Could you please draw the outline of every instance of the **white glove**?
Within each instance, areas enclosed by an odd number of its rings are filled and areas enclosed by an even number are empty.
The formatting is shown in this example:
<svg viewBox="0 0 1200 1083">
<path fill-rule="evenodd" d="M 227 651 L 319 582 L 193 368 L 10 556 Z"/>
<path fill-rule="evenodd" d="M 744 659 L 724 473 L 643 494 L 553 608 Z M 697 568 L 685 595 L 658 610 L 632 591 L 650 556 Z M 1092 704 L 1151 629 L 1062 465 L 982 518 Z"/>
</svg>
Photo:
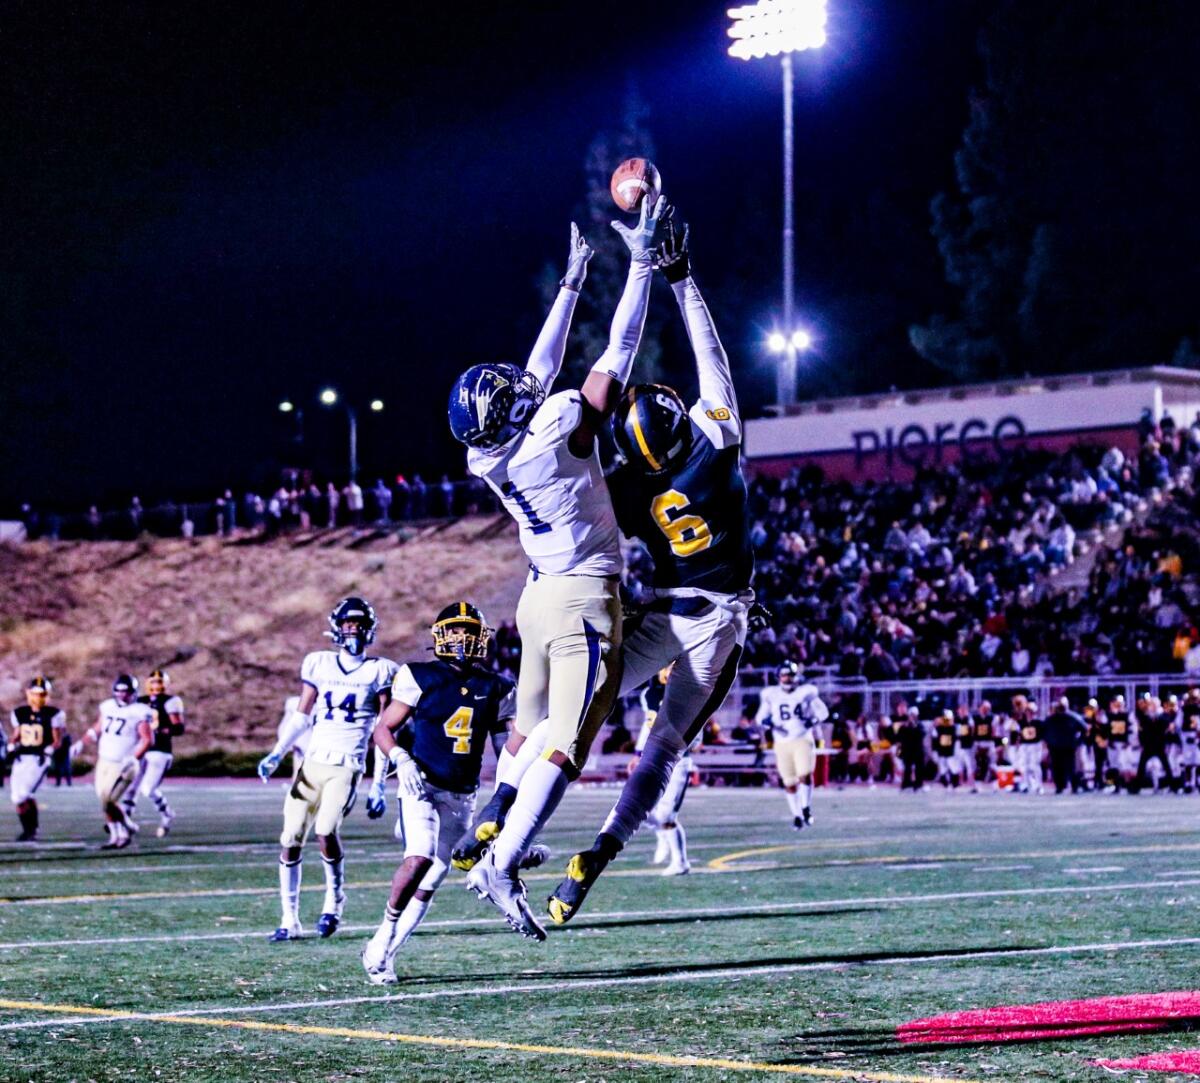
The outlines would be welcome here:
<svg viewBox="0 0 1200 1083">
<path fill-rule="evenodd" d="M 633 262 L 653 263 L 655 258 L 655 249 L 660 238 L 657 235 L 659 222 L 670 217 L 670 209 L 664 196 L 660 195 L 652 207 L 647 199 L 643 198 L 641 203 L 639 221 L 636 227 L 631 228 L 616 220 L 609 223 L 620 236 L 630 251 Z"/>
<path fill-rule="evenodd" d="M 418 766 L 405 750 L 398 747 L 393 748 L 389 754 L 389 760 L 395 767 L 398 786 L 398 796 L 403 797 L 416 797 L 420 798 L 425 796 L 424 781 Z"/>
<path fill-rule="evenodd" d="M 566 273 L 561 281 L 561 285 L 567 288 L 579 291 L 586 277 L 587 269 L 587 264 L 594 254 L 593 250 L 580 232 L 576 223 L 571 222 L 571 231 L 570 248 Z"/>
<path fill-rule="evenodd" d="M 266 784 L 279 766 L 282 756 L 273 752 L 263 758 L 259 763 L 257 767 L 257 773 L 261 780 Z"/>
</svg>

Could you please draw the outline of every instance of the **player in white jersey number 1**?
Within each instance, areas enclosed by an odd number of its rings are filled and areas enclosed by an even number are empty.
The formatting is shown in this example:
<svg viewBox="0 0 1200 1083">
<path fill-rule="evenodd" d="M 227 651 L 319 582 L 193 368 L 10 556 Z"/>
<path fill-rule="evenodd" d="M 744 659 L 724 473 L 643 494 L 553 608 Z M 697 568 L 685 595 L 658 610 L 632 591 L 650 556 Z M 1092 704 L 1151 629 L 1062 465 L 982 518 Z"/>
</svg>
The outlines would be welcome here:
<svg viewBox="0 0 1200 1083">
<path fill-rule="evenodd" d="M 656 228 L 667 206 L 661 197 L 653 207 L 644 201 L 636 228 L 613 223 L 632 253 L 629 274 L 613 319 L 608 346 L 579 389 L 551 393 L 562 364 L 570 321 L 592 251 L 573 223 L 568 270 L 525 370 L 506 364 L 477 364 L 458 378 L 449 398 L 449 419 L 453 435 L 468 446 L 468 469 L 491 487 L 515 521 L 531 569 L 516 612 L 522 647 L 515 725 L 498 768 L 498 779 L 516 792 L 503 827 L 475 825 L 489 835 L 490 849 L 470 870 L 467 886 L 496 905 L 513 928 L 531 938 L 544 939 L 545 931 L 531 913 L 517 870 L 519 861 L 585 763 L 592 740 L 610 710 L 620 682 L 620 606 L 617 587 L 622 566 L 618 528 L 599 460 L 596 436 L 622 395 L 640 343 L 652 278 Z M 545 752 L 530 763 L 537 748 L 526 740 L 544 719 Z"/>
<path fill-rule="evenodd" d="M 258 774 L 266 783 L 298 738 L 308 734 L 307 750 L 285 798 L 279 867 L 282 921 L 269 939 L 280 942 L 299 938 L 303 934 L 298 912 L 303 847 L 310 830 L 314 829 L 322 855 L 326 890 L 316 932 L 323 938 L 332 936 L 341 923 L 345 902 L 344 853 L 338 833 L 343 819 L 355 802 L 371 734 L 380 711 L 387 705 L 397 668 L 391 660 L 365 655 L 378 626 L 373 608 L 364 600 L 354 596 L 343 599 L 329 615 L 330 635 L 338 649 L 312 652 L 305 657 L 301 669 L 302 688 L 296 711 L 281 729 L 273 750 L 259 763 Z"/>
<path fill-rule="evenodd" d="M 812 823 L 811 804 L 819 727 L 829 719 L 829 710 L 813 684 L 798 682 L 798 668 L 793 662 L 785 662 L 777 668 L 778 685 L 763 689 L 756 721 L 773 731 L 776 765 L 793 817 L 793 825 L 798 831 Z"/>
<path fill-rule="evenodd" d="M 128 817 L 120 802 L 129 786 L 134 782 L 142 759 L 152 742 L 152 727 L 155 716 L 151 708 L 135 701 L 138 685 L 136 678 L 123 673 L 115 679 L 112 686 L 112 696 L 100 705 L 96 721 L 72 748 L 73 755 L 77 755 L 88 741 L 96 743 L 98 756 L 94 776 L 94 787 L 104 813 L 109 837 L 102 849 L 120 849 L 129 845 L 131 833 L 136 831 L 136 825 Z"/>
</svg>

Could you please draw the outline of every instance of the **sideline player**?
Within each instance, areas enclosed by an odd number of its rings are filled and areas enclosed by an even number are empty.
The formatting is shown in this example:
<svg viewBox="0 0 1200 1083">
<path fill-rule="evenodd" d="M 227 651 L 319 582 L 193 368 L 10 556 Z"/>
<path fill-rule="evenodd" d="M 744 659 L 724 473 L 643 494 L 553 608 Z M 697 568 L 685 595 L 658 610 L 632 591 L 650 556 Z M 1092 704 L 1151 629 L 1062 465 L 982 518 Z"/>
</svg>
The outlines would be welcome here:
<svg viewBox="0 0 1200 1083">
<path fill-rule="evenodd" d="M 1180 733 L 1182 748 L 1181 768 L 1184 792 L 1191 794 L 1195 791 L 1197 782 L 1197 768 L 1200 763 L 1200 688 L 1190 688 L 1185 697 L 1181 710 Z"/>
<path fill-rule="evenodd" d="M 959 757 L 957 749 L 957 729 L 954 711 L 948 708 L 943 710 L 935 723 L 933 736 L 934 750 L 937 766 L 937 779 L 944 788 L 952 786 L 956 788 L 959 784 Z"/>
<path fill-rule="evenodd" d="M 152 745 L 142 759 L 138 775 L 127 792 L 124 807 L 128 818 L 133 816 L 139 792 L 153 802 L 160 816 L 160 823 L 156 833 L 159 838 L 167 836 L 175 817 L 161 789 L 163 778 L 173 762 L 173 738 L 182 735 L 185 731 L 183 702 L 179 696 L 168 693 L 170 678 L 166 671 L 155 668 L 147 679 L 147 694 L 139 697 L 138 702 L 148 705 L 156 714 Z"/>
<path fill-rule="evenodd" d="M 667 665 L 674 663 L 662 702 L 640 758 L 590 849 L 575 854 L 547 903 L 551 919 L 561 925 L 573 917 L 601 873 L 663 799 L 679 761 L 724 700 L 736 673 L 749 622 L 768 619 L 767 610 L 752 606 L 753 555 L 746 518 L 746 487 L 740 464 L 741 424 L 728 360 L 709 311 L 691 274 L 687 231 L 669 219 L 655 258 L 676 297 L 695 357 L 700 395 L 689 411 L 673 388 L 655 384 L 634 386 L 624 395 L 612 423 L 613 438 L 625 462 L 608 476 L 621 531 L 642 541 L 653 559 L 653 601 L 627 623 L 624 633 L 622 693 L 636 689 Z"/>
<path fill-rule="evenodd" d="M 674 876 L 689 874 L 691 868 L 686 849 L 686 833 L 679 819 L 679 812 L 689 787 L 694 766 L 690 753 L 702 736 L 698 734 L 674 767 L 661 797 L 649 814 L 655 827 L 656 843 L 653 864 L 666 866 L 661 875 Z M 638 762 L 645 749 L 662 704 L 673 663 L 653 678 L 640 694 L 644 718 L 635 746 Z"/>
<path fill-rule="evenodd" d="M 374 739 L 377 750 L 373 783 L 367 803 L 368 817 L 377 818 L 386 810 L 385 775 L 390 764 L 398 778 L 396 837 L 404 846 L 404 859 L 395 872 L 382 922 L 362 953 L 363 966 L 373 984 L 396 984 L 395 956 L 425 915 L 433 895 L 448 873 L 451 846 L 470 825 L 484 752 L 489 739 L 499 757 L 515 710 L 514 683 L 483 668 L 493 632 L 477 607 L 464 601 L 443 608 L 432 627 L 435 661 L 401 664 L 394 681 L 391 701 L 375 725 Z"/>
<path fill-rule="evenodd" d="M 88 728 L 72 749 L 72 754 L 77 755 L 88 741 L 96 743 L 98 756 L 94 776 L 94 788 L 104 812 L 109 839 L 100 849 L 122 849 L 130 844 L 131 836 L 137 829 L 136 824 L 126 815 L 120 801 L 136 776 L 142 759 L 152 742 L 153 710 L 136 700 L 138 685 L 136 678 L 122 673 L 112 683 L 112 696 L 100 705 L 96 722 Z"/>
<path fill-rule="evenodd" d="M 352 595 L 339 602 L 329 615 L 329 636 L 338 649 L 308 653 L 301 666 L 302 687 L 298 706 L 269 754 L 258 764 L 258 776 L 267 782 L 297 738 L 311 729 L 307 752 L 284 801 L 284 825 L 280 840 L 279 873 L 282 915 L 280 925 L 270 937 L 273 942 L 291 941 L 303 935 L 298 910 L 302 870 L 302 850 L 310 830 L 315 831 L 323 862 L 326 889 L 322 911 L 315 928 L 322 939 L 332 936 L 341 923 L 346 899 L 344 853 L 338 833 L 343 819 L 355 802 L 370 736 L 381 708 L 386 706 L 397 667 L 393 661 L 365 654 L 377 632 L 377 621 L 373 608 L 363 599 Z"/>
<path fill-rule="evenodd" d="M 36 842 L 39 823 L 39 811 L 35 796 L 46 775 L 51 756 L 57 751 L 64 737 L 66 722 L 63 710 L 48 705 L 52 684 L 44 676 L 35 676 L 25 688 L 26 704 L 15 708 L 11 714 L 11 734 L 7 749 L 11 760 L 10 798 L 19 818 L 21 829 L 16 842 Z"/>
<path fill-rule="evenodd" d="M 775 732 L 774 745 L 777 769 L 793 815 L 793 828 L 800 830 L 812 824 L 811 805 L 817 746 L 817 728 L 829 718 L 829 710 L 812 683 L 798 683 L 799 672 L 795 662 L 784 662 L 776 670 L 778 684 L 763 689 L 756 721 Z"/>
<path fill-rule="evenodd" d="M 495 841 L 469 872 L 468 887 L 497 906 L 515 931 L 542 941 L 546 932 L 530 911 L 523 883 L 517 877 L 518 863 L 585 763 L 592 740 L 610 711 L 620 684 L 621 613 L 618 590 L 622 561 L 618 528 L 597 451 L 597 434 L 625 388 L 641 339 L 652 276 L 656 227 L 666 205 L 662 196 L 653 207 L 644 199 L 636 228 L 613 224 L 631 252 L 630 271 L 611 326 L 609 343 L 580 389 L 549 394 L 562 364 L 568 327 L 592 251 L 573 224 L 567 273 L 525 370 L 506 364 L 477 364 L 459 377 L 451 393 L 448 412 L 452 434 L 468 447 L 468 469 L 492 488 L 515 521 L 531 569 L 515 615 L 522 645 L 515 725 L 497 769 L 498 787 L 511 810 L 474 827 L 479 842 Z M 545 718 L 545 752 L 530 764 L 531 752 L 517 760 L 526 739 Z"/>
</svg>

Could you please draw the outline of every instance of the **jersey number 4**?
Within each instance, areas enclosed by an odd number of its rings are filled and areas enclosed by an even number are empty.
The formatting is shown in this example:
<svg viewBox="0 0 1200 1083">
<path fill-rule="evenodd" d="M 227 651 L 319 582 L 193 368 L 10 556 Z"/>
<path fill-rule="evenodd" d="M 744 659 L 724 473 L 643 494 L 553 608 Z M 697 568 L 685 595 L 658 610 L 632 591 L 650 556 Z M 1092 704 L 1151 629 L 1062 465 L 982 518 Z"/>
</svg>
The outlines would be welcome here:
<svg viewBox="0 0 1200 1083">
<path fill-rule="evenodd" d="M 691 504 L 686 495 L 672 489 L 655 496 L 651 503 L 651 514 L 668 541 L 672 551 L 677 557 L 686 558 L 706 550 L 712 543 L 711 529 L 705 520 L 699 516 L 682 513 Z"/>
<path fill-rule="evenodd" d="M 454 741 L 452 751 L 456 754 L 468 754 L 471 748 L 472 736 L 472 723 L 474 708 L 466 707 L 460 707 L 444 724 L 444 733 Z"/>
</svg>

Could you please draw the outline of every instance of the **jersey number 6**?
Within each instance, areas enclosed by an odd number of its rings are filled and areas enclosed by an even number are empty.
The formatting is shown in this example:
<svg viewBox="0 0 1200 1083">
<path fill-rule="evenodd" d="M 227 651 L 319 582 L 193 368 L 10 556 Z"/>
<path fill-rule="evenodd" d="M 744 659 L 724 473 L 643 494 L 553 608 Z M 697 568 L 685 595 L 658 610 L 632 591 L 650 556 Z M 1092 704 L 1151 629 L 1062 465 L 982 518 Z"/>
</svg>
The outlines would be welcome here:
<svg viewBox="0 0 1200 1083">
<path fill-rule="evenodd" d="M 651 503 L 651 514 L 662 532 L 667 538 L 673 553 L 678 557 L 685 558 L 706 550 L 712 543 L 712 533 L 706 521 L 701 517 L 682 513 L 691 503 L 684 493 L 671 489 L 655 497 Z"/>
<path fill-rule="evenodd" d="M 443 726 L 446 735 L 455 740 L 451 751 L 456 754 L 468 754 L 471 748 L 473 708 L 467 707 L 459 707 Z"/>
</svg>

